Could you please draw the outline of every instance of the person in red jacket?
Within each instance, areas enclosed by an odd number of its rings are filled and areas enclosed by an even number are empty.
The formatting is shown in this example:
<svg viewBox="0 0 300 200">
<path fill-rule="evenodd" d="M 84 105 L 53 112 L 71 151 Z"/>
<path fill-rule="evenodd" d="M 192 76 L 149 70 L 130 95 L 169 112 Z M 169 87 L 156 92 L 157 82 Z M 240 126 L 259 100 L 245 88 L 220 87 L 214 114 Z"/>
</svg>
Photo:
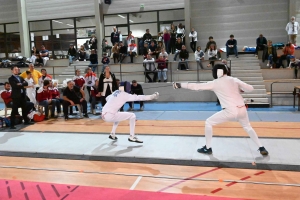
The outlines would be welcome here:
<svg viewBox="0 0 300 200">
<path fill-rule="evenodd" d="M 9 83 L 7 82 L 5 82 L 4 85 L 4 90 L 0 91 L 1 97 L 3 100 L 7 108 L 12 108 L 13 104 L 11 96 L 11 87 Z M 26 103 L 26 107 L 28 108 L 28 112 L 27 115 L 32 109 L 35 110 L 34 105 L 34 104 L 28 101 Z M 18 112 L 16 115 L 20 115 Z"/>
<path fill-rule="evenodd" d="M 57 108 L 57 112 L 58 114 L 62 112 L 61 111 L 60 102 L 57 100 L 52 98 L 52 95 L 50 90 L 49 89 L 50 82 L 49 80 L 45 80 L 43 84 L 43 87 L 39 88 L 39 89 L 37 92 L 37 99 L 40 105 L 45 107 L 45 120 L 49 119 L 48 118 L 49 110 L 49 105 L 52 105 L 51 110 L 51 118 L 58 118 L 54 115 L 55 109 L 56 106 Z"/>
<path fill-rule="evenodd" d="M 10 84 L 7 82 L 5 82 L 4 85 L 4 89 L 5 90 L 1 91 L 1 97 L 3 100 L 6 106 L 6 107 L 11 108 L 12 108 L 12 104 L 11 91 Z"/>
<path fill-rule="evenodd" d="M 167 82 L 167 66 L 165 58 L 164 59 L 163 55 L 160 55 L 158 59 L 156 61 L 158 64 L 157 70 L 158 72 L 158 79 L 159 81 L 157 82 L 161 82 L 161 78 L 163 77 L 164 82 Z"/>
<path fill-rule="evenodd" d="M 80 69 L 76 69 L 75 73 L 75 77 L 74 75 L 73 80 L 76 86 L 80 87 L 83 91 L 84 89 L 85 79 L 80 73 Z"/>
</svg>

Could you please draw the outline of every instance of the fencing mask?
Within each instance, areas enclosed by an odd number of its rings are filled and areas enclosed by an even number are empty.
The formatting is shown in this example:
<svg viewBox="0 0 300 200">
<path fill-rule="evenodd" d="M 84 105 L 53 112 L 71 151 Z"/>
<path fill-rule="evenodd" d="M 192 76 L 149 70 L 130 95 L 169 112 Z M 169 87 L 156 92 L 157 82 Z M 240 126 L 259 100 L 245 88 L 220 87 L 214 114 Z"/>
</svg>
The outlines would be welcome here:
<svg viewBox="0 0 300 200">
<path fill-rule="evenodd" d="M 223 75 L 228 73 L 228 68 L 223 64 L 216 64 L 213 68 L 212 73 L 213 71 L 213 77 L 216 79 L 222 77 Z"/>
</svg>

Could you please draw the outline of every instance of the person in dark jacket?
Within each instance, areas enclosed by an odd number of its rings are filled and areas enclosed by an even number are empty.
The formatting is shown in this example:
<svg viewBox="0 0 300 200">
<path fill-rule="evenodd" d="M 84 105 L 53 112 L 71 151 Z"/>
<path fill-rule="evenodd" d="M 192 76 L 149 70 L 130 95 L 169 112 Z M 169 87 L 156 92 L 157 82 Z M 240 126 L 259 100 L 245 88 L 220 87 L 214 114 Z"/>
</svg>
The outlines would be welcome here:
<svg viewBox="0 0 300 200">
<path fill-rule="evenodd" d="M 22 115 L 24 122 L 25 126 L 26 125 L 32 124 L 27 117 L 28 112 L 30 108 L 31 107 L 27 104 L 26 95 L 26 91 L 25 87 L 29 85 L 28 84 L 22 77 L 18 75 L 19 71 L 19 69 L 16 65 L 11 68 L 12 72 L 12 76 L 8 79 L 9 83 L 11 86 L 12 90 L 11 94 L 12 102 L 12 109 L 11 116 L 10 121 L 11 119 L 10 129 L 16 129 L 15 124 L 15 117 L 18 112 L 18 108 L 21 107 L 22 109 Z M 33 103 L 31 103 L 32 105 L 31 109 L 32 107 L 33 109 Z"/>
<path fill-rule="evenodd" d="M 101 97 L 101 101 L 102 107 L 106 104 L 106 97 L 113 93 L 116 89 L 117 91 L 119 87 L 118 85 L 114 74 L 110 71 L 110 67 L 108 66 L 106 66 L 104 72 L 102 73 L 101 74 L 99 78 L 98 89 L 97 87 L 98 91 L 97 97 Z"/>
<path fill-rule="evenodd" d="M 189 52 L 186 50 L 186 46 L 184 45 L 182 45 L 182 48 L 179 54 L 179 61 L 177 70 L 182 69 L 184 69 L 180 66 L 185 65 L 185 69 L 188 70 L 189 70 L 188 60 L 189 56 Z"/>
<path fill-rule="evenodd" d="M 276 47 L 272 45 L 272 41 L 270 40 L 268 40 L 267 45 L 265 45 L 263 52 L 262 60 L 264 63 L 267 58 L 268 61 L 267 66 L 271 68 L 273 68 L 273 64 L 276 64 L 277 60 L 277 54 Z"/>
<path fill-rule="evenodd" d="M 211 37 L 210 35 L 209 40 L 206 45 L 205 52 L 204 50 L 205 53 L 209 50 L 211 45 L 213 44 L 216 48 L 217 50 L 217 46 L 215 41 L 214 40 L 212 36 Z M 221 58 L 221 56 L 220 51 L 217 51 L 217 57 L 220 58 Z"/>
<path fill-rule="evenodd" d="M 256 57 L 258 54 L 258 50 L 264 50 L 264 48 L 267 44 L 267 41 L 265 37 L 261 34 L 260 34 L 258 38 L 256 40 L 256 46 L 257 44 L 255 53 Z"/>
<path fill-rule="evenodd" d="M 89 67 L 91 67 L 93 72 L 95 72 L 96 68 L 98 64 L 98 56 L 95 50 L 93 48 L 91 51 L 90 58 L 90 62 Z"/>
<path fill-rule="evenodd" d="M 72 64 L 75 59 L 76 61 L 77 57 L 77 53 L 76 49 L 75 49 L 73 44 L 70 44 L 70 48 L 68 49 L 69 63 Z"/>
<path fill-rule="evenodd" d="M 179 38 L 181 37 L 177 38 L 177 40 L 175 44 L 175 50 L 174 61 L 176 61 L 177 57 L 180 52 L 183 45 L 181 38 Z"/>
<path fill-rule="evenodd" d="M 120 59 L 120 63 L 122 63 L 122 62 L 126 57 L 128 55 L 127 51 L 127 47 L 125 46 L 124 46 L 123 42 L 118 43 L 120 44 L 119 53 L 120 57 L 119 61 Z"/>
<path fill-rule="evenodd" d="M 149 46 L 150 44 L 152 39 L 152 35 L 150 33 L 149 29 L 146 29 L 146 32 L 143 36 L 143 41 L 144 43 L 147 42 Z"/>
<path fill-rule="evenodd" d="M 116 28 L 115 26 L 113 29 L 113 32 L 111 34 L 111 39 L 112 47 L 115 43 L 119 43 L 120 39 L 119 41 L 120 38 L 119 33 Z"/>
<path fill-rule="evenodd" d="M 230 38 L 226 43 L 225 45 L 226 47 L 226 54 L 228 59 L 229 57 L 230 52 L 232 52 L 233 51 L 237 59 L 238 57 L 237 44 L 237 40 L 234 39 L 234 34 L 233 36 L 231 33 Z"/>
<path fill-rule="evenodd" d="M 136 80 L 134 80 L 132 81 L 131 90 L 131 94 L 140 95 L 144 95 L 142 86 L 139 84 L 138 84 Z M 143 111 L 144 109 L 144 102 L 142 101 L 138 102 L 140 103 L 140 111 Z M 129 102 L 129 111 L 133 110 L 133 106 L 132 108 L 133 102 Z"/>
<path fill-rule="evenodd" d="M 90 49 L 95 49 L 96 52 L 97 50 L 97 39 L 94 33 L 93 35 L 92 33 L 91 38 L 89 42 L 90 45 L 91 43 Z"/>
</svg>

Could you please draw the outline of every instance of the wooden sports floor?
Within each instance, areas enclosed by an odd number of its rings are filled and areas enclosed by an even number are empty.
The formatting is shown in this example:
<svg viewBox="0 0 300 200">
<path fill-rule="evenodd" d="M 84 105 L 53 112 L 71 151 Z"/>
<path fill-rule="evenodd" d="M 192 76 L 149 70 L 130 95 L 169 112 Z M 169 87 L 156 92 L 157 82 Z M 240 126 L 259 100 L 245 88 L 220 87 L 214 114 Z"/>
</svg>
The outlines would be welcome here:
<svg viewBox="0 0 300 200">
<path fill-rule="evenodd" d="M 277 200 L 279 199 L 292 200 L 300 199 L 300 172 L 237 169 L 206 167 L 177 166 L 171 165 L 144 164 L 111 162 L 50 159 L 8 157 L 0 157 L 0 179 L 30 181 L 67 184 L 86 186 L 96 186 L 113 188 L 161 192 L 216 196 L 223 197 L 233 197 L 245 199 L 268 199 Z M 285 185 L 287 184 L 294 184 L 298 186 Z"/>
<path fill-rule="evenodd" d="M 0 179 L 30 181 L 91 186 L 149 191 L 188 194 L 215 196 L 248 199 L 280 199 L 293 200 L 300 199 L 300 172 L 223 168 L 167 165 L 109 162 L 73 160 L 30 158 L 8 157 L 0 157 Z M 113 124 L 103 122 L 101 119 L 77 119 L 66 121 L 61 119 L 37 123 L 34 125 L 23 128 L 22 131 L 53 132 L 109 133 Z M 136 124 L 136 133 L 141 134 L 191 135 L 204 135 L 204 121 L 178 121 L 138 120 Z M 275 138 L 299 138 L 300 131 L 300 124 L 291 122 L 252 122 L 251 124 L 260 137 Z M 214 127 L 214 136 L 249 137 L 237 122 L 230 122 Z M 128 122 L 121 122 L 117 130 L 117 134 L 128 134 L 129 130 Z"/>
</svg>

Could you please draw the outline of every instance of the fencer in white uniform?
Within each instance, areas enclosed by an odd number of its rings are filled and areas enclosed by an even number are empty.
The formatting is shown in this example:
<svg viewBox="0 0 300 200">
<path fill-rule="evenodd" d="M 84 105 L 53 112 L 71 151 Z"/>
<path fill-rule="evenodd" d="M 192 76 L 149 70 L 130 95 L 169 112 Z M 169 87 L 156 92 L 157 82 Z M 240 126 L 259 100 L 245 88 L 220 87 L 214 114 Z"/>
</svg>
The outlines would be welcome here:
<svg viewBox="0 0 300 200">
<path fill-rule="evenodd" d="M 225 122 L 233 120 L 237 120 L 248 134 L 252 140 L 256 143 L 259 148 L 260 153 L 263 155 L 268 155 L 268 151 L 263 147 L 256 133 L 250 124 L 248 116 L 243 97 L 241 96 L 241 92 L 250 92 L 254 90 L 253 86 L 249 85 L 238 79 L 227 75 L 227 68 L 222 64 L 218 64 L 214 66 L 213 73 L 215 80 L 204 83 L 173 83 L 173 89 L 183 88 L 193 90 L 209 90 L 214 91 L 220 101 L 221 106 L 222 110 L 208 118 L 205 123 L 205 131 L 206 145 L 202 148 L 198 149 L 198 153 L 212 154 L 211 142 L 213 133 L 211 128 L 215 125 Z"/>
<path fill-rule="evenodd" d="M 150 95 L 134 95 L 126 93 L 120 86 L 119 90 L 114 91 L 113 93 L 106 98 L 107 103 L 105 105 L 102 110 L 102 119 L 107 122 L 114 122 L 113 127 L 110 135 L 109 138 L 113 140 L 117 140 L 118 139 L 115 135 L 116 129 L 120 121 L 129 120 L 130 122 L 130 137 L 127 139 L 131 142 L 143 143 L 143 141 L 139 140 L 135 135 L 135 126 L 136 116 L 134 113 L 128 112 L 119 112 L 119 110 L 126 102 L 141 101 L 148 101 L 156 99 L 159 97 L 159 93 L 155 92 L 154 94 Z"/>
</svg>

